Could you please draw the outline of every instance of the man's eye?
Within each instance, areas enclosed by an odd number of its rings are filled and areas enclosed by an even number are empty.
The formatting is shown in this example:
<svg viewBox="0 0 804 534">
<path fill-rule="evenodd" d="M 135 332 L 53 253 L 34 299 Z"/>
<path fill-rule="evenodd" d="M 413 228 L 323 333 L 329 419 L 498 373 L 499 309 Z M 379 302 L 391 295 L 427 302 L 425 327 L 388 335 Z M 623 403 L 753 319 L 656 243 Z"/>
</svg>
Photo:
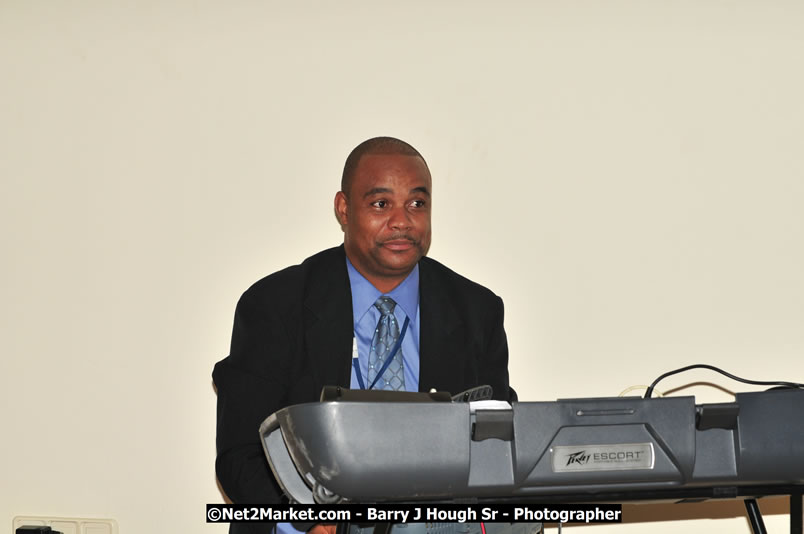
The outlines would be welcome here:
<svg viewBox="0 0 804 534">
<path fill-rule="evenodd" d="M 374 207 L 379 208 L 383 208 L 387 206 L 387 202 L 384 200 L 380 200 L 373 202 L 371 205 Z"/>
<path fill-rule="evenodd" d="M 423 200 L 415 200 L 410 203 L 411 207 L 416 208 L 421 208 L 425 206 L 425 201 Z"/>
</svg>

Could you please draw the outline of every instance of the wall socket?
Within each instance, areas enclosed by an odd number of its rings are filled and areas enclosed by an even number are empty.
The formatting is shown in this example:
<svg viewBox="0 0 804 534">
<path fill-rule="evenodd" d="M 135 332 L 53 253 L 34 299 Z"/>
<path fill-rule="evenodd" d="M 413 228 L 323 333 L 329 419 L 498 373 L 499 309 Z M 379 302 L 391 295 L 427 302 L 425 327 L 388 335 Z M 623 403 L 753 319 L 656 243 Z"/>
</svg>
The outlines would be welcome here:
<svg viewBox="0 0 804 534">
<path fill-rule="evenodd" d="M 49 516 L 16 516 L 13 520 L 13 524 L 12 533 L 16 532 L 17 528 L 28 525 L 33 526 L 49 526 L 55 531 L 65 534 L 119 534 L 118 526 L 115 520 L 111 519 L 48 517 Z"/>
</svg>

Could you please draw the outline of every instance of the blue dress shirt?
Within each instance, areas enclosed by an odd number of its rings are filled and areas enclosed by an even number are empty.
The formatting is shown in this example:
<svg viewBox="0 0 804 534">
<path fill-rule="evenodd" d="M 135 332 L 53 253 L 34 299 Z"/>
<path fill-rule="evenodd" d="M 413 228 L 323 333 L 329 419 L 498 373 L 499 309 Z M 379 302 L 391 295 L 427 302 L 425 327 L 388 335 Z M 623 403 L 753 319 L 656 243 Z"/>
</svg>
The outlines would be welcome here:
<svg viewBox="0 0 804 534">
<path fill-rule="evenodd" d="M 390 293 L 384 294 L 374 287 L 363 275 L 358 272 L 347 258 L 347 268 L 351 286 L 354 332 L 353 357 L 355 345 L 364 386 L 370 386 L 367 379 L 368 373 L 368 363 L 371 341 L 382 313 L 373 305 L 379 297 L 385 295 L 393 299 L 396 303 L 394 313 L 399 325 L 403 325 L 406 318 L 409 318 L 408 328 L 401 346 L 406 391 L 418 391 L 419 377 L 419 341 L 420 337 L 419 308 L 419 268 L 417 264 L 409 275 Z M 350 389 L 360 389 L 355 369 L 353 364 L 351 376 Z"/>
</svg>

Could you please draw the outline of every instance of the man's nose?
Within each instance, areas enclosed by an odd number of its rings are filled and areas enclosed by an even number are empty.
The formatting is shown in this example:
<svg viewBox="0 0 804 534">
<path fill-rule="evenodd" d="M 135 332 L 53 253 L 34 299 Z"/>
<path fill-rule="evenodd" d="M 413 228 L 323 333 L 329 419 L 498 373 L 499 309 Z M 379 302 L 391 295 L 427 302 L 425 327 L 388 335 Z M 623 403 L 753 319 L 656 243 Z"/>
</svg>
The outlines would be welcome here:
<svg viewBox="0 0 804 534">
<path fill-rule="evenodd" d="M 388 224 L 390 228 L 397 230 L 408 229 L 411 227 L 411 222 L 410 215 L 404 207 L 399 207 L 392 210 L 390 216 Z"/>
</svg>

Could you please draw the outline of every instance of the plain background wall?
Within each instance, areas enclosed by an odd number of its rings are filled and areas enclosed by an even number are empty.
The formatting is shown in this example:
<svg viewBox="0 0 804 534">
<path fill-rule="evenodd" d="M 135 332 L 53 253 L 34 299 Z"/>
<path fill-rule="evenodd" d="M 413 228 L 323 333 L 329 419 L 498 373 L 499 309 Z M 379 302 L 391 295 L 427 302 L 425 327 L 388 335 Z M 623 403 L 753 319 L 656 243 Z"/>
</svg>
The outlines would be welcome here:
<svg viewBox="0 0 804 534">
<path fill-rule="evenodd" d="M 0 468 L 0 526 L 18 515 L 112 517 L 123 532 L 225 532 L 225 526 L 205 524 L 204 504 L 222 501 L 214 476 L 215 397 L 210 375 L 213 364 L 227 354 L 233 311 L 239 295 L 256 279 L 342 240 L 331 209 L 344 159 L 354 144 L 377 135 L 396 135 L 420 148 L 434 174 L 434 240 L 430 255 L 494 290 L 505 299 L 513 384 L 524 401 L 613 395 L 683 365 L 704 361 L 753 379 L 804 380 L 804 150 L 804 3 L 792 1 L 593 1 L 289 2 L 247 0 L 97 1 L 0 0 L 0 377 Z M 755 389 L 703 371 L 666 380 L 660 391 L 710 381 L 735 392 Z M 632 518 L 717 517 L 716 507 L 651 507 Z M 686 521 L 681 528 L 710 532 L 748 531 L 738 506 L 733 519 Z M 672 532 L 679 523 L 593 527 L 595 532 Z M 709 386 L 681 389 L 703 401 L 727 401 L 730 396 Z M 766 523 L 784 529 L 788 518 L 774 514 Z"/>
</svg>

